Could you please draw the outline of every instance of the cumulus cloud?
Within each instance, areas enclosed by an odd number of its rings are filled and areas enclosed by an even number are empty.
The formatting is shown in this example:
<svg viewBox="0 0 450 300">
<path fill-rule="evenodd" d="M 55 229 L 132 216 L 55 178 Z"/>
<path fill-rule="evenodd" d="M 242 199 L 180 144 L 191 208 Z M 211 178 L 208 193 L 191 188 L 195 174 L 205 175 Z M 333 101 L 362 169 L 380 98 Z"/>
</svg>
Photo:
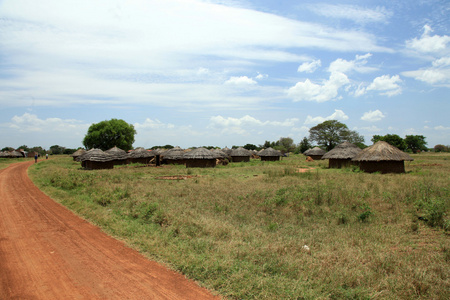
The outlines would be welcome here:
<svg viewBox="0 0 450 300">
<path fill-rule="evenodd" d="M 175 127 L 175 125 L 170 123 L 168 123 L 166 124 L 157 119 L 153 120 L 149 118 L 146 118 L 143 123 L 135 123 L 134 126 L 137 129 L 135 130 L 144 129 L 160 129 L 164 128 L 171 129 Z"/>
<path fill-rule="evenodd" d="M 246 76 L 241 76 L 239 77 L 229 77 L 231 78 L 226 81 L 225 80 L 225 84 L 231 85 L 248 86 L 255 85 L 258 83 L 254 80 Z"/>
<path fill-rule="evenodd" d="M 379 121 L 386 117 L 384 115 L 380 110 L 377 110 L 373 111 L 365 112 L 361 118 L 361 120 L 372 122 Z"/>
<path fill-rule="evenodd" d="M 328 69 L 331 73 L 335 72 L 339 72 L 346 73 L 351 71 L 355 71 L 361 73 L 365 73 L 370 72 L 376 70 L 375 68 L 364 66 L 367 64 L 368 60 L 372 55 L 371 53 L 368 53 L 364 55 L 356 55 L 354 60 L 347 61 L 347 60 L 340 58 L 336 60 L 331 63 Z"/>
<path fill-rule="evenodd" d="M 381 130 L 381 129 L 374 125 L 373 126 L 365 127 L 363 127 L 359 128 L 359 130 L 367 132 L 380 132 Z"/>
<path fill-rule="evenodd" d="M 441 125 L 437 126 L 435 126 L 434 129 L 437 130 L 442 131 L 446 131 L 450 130 L 450 127 L 446 127 Z"/>
<path fill-rule="evenodd" d="M 225 117 L 218 115 L 216 116 L 212 116 L 209 123 L 208 128 L 220 129 L 222 133 L 229 134 L 233 133 L 241 135 L 248 135 L 250 130 L 257 130 L 258 128 L 262 128 L 266 126 L 277 127 L 293 127 L 300 120 L 296 118 L 292 118 L 281 121 L 262 121 L 248 115 L 246 115 L 240 118 L 230 117 Z"/>
<path fill-rule="evenodd" d="M 381 95 L 392 96 L 398 95 L 402 93 L 402 89 L 399 85 L 402 81 L 398 75 L 391 76 L 387 75 L 383 75 L 374 79 L 372 83 L 366 88 L 366 91 L 379 91 Z"/>
<path fill-rule="evenodd" d="M 434 31 L 432 29 L 428 24 L 423 27 L 424 32 L 420 38 L 414 38 L 406 42 L 407 47 L 422 53 L 428 53 L 439 52 L 446 49 L 446 45 L 450 42 L 450 36 L 445 35 L 441 36 L 437 35 L 430 36 L 430 33 Z"/>
<path fill-rule="evenodd" d="M 287 94 L 290 97 L 295 101 L 300 101 L 304 100 L 309 101 L 323 102 L 335 99 L 338 97 L 338 90 L 342 87 L 350 83 L 348 77 L 343 73 L 335 72 L 330 75 L 329 79 L 323 82 L 323 84 L 317 84 L 312 82 L 308 79 L 302 82 L 299 82 L 294 86 L 288 89 Z"/>
<path fill-rule="evenodd" d="M 66 119 L 54 118 L 40 119 L 36 114 L 25 113 L 21 116 L 15 115 L 11 120 L 8 126 L 12 129 L 16 129 L 20 132 L 73 132 L 86 131 L 90 124 L 84 124 L 80 121 L 73 119 Z"/>
<path fill-rule="evenodd" d="M 319 59 L 320 60 L 315 60 L 311 62 L 306 62 L 299 66 L 297 71 L 300 72 L 312 73 L 318 68 L 321 66 L 321 60 Z"/>
<path fill-rule="evenodd" d="M 333 120 L 344 121 L 349 119 L 349 118 L 342 110 L 338 110 L 336 109 L 334 113 L 329 116 L 325 117 L 319 117 L 321 116 L 313 117 L 309 115 L 308 115 L 304 123 L 305 124 L 318 124 L 323 122 L 327 120 Z"/>
</svg>

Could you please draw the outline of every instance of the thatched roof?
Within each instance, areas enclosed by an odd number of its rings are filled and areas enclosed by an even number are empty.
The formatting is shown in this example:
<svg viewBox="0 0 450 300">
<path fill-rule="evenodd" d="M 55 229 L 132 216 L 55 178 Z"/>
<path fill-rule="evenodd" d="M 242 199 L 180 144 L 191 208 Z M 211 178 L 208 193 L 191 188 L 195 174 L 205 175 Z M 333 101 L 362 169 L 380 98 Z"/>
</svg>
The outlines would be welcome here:
<svg viewBox="0 0 450 300">
<path fill-rule="evenodd" d="M 244 147 L 240 147 L 236 149 L 232 149 L 230 156 L 233 157 L 248 157 L 252 156 L 252 154 L 249 150 L 242 148 Z"/>
<path fill-rule="evenodd" d="M 382 141 L 378 141 L 378 142 L 371 146 L 362 150 L 359 154 L 352 159 L 354 161 L 412 161 L 413 159 L 407 154 L 395 147 L 386 142 Z"/>
<path fill-rule="evenodd" d="M 258 152 L 257 155 L 260 156 L 268 156 L 272 157 L 277 156 L 282 156 L 282 154 L 281 152 L 270 147 L 268 148 L 267 148 Z"/>
<path fill-rule="evenodd" d="M 214 153 L 213 152 L 201 147 L 185 153 L 183 156 L 183 159 L 213 159 L 217 158 L 216 154 Z"/>
<path fill-rule="evenodd" d="M 183 159 L 184 151 L 184 150 L 177 146 L 164 152 L 165 153 L 161 153 L 161 157 L 162 155 L 164 159 L 174 160 Z"/>
<path fill-rule="evenodd" d="M 109 154 L 113 156 L 115 160 L 125 160 L 129 158 L 129 156 L 127 152 L 115 146 L 116 147 L 114 147 L 110 149 L 105 151 L 105 153 Z"/>
<path fill-rule="evenodd" d="M 230 149 L 227 147 L 226 147 L 222 149 L 222 153 L 223 151 L 226 155 L 230 156 L 232 149 Z"/>
<path fill-rule="evenodd" d="M 106 162 L 114 160 L 114 157 L 111 155 L 106 153 L 100 149 L 96 149 L 94 148 L 84 153 L 83 155 L 79 156 L 79 160 L 82 161 L 104 162 Z"/>
<path fill-rule="evenodd" d="M 132 158 L 147 158 L 155 156 L 155 154 L 150 151 L 146 150 L 145 148 L 139 147 L 129 153 L 129 156 Z"/>
<path fill-rule="evenodd" d="M 359 147 L 353 144 L 346 141 L 338 145 L 333 149 L 328 152 L 324 155 L 323 154 L 322 159 L 351 159 L 353 158 L 362 151 Z"/>
<path fill-rule="evenodd" d="M 11 157 L 9 152 L 1 152 L 0 150 L 0 158 L 4 158 Z"/>
<path fill-rule="evenodd" d="M 86 150 L 80 148 L 71 155 L 73 157 L 78 157 L 87 152 L 86 151 Z"/>
<path fill-rule="evenodd" d="M 218 158 L 227 158 L 228 156 L 228 154 L 227 154 L 221 150 L 219 149 L 213 149 L 212 151 L 216 156 Z"/>
<path fill-rule="evenodd" d="M 8 154 L 10 154 L 10 157 L 24 157 L 23 153 L 16 150 L 12 151 Z"/>
<path fill-rule="evenodd" d="M 307 156 L 316 155 L 323 155 L 327 152 L 326 151 L 318 147 L 314 147 L 314 148 L 306 150 L 303 154 Z"/>
</svg>

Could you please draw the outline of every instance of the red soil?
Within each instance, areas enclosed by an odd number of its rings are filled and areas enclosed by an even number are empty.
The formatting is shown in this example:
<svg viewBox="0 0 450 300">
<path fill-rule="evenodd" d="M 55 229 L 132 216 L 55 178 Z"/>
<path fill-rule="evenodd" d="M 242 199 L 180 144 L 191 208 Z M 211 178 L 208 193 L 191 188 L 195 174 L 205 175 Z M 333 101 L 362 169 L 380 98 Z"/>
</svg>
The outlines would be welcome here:
<svg viewBox="0 0 450 300">
<path fill-rule="evenodd" d="M 32 183 L 27 174 L 27 169 L 33 162 L 14 164 L 0 171 L 0 299 L 219 299 L 184 276 L 147 259 L 121 242 L 109 237 L 98 228 L 80 218 L 44 194 Z"/>
</svg>

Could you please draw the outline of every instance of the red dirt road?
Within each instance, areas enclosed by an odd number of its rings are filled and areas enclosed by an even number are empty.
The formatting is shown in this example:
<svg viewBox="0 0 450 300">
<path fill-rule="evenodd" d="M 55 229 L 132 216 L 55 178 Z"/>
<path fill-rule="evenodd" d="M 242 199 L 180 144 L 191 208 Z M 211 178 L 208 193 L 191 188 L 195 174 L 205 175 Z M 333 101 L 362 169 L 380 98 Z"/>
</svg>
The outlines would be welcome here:
<svg viewBox="0 0 450 300">
<path fill-rule="evenodd" d="M 14 164 L 0 171 L 0 299 L 200 299 L 219 299 L 183 276 L 147 259 L 121 242 L 114 239 L 101 232 L 98 228 L 83 220 L 44 194 L 32 183 L 27 174 L 27 169 L 33 162 Z"/>
</svg>

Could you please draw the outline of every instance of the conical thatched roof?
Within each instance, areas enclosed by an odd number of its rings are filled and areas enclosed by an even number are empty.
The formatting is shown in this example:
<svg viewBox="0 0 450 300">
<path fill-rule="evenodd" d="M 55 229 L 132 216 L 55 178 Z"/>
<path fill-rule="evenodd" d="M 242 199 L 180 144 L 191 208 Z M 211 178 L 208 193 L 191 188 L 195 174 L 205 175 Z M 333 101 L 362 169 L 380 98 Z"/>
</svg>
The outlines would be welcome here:
<svg viewBox="0 0 450 300">
<path fill-rule="evenodd" d="M 81 149 L 79 149 L 72 154 L 71 156 L 76 158 L 77 157 L 81 156 L 82 154 L 86 153 L 86 150 L 79 148 Z"/>
<path fill-rule="evenodd" d="M 281 152 L 270 147 L 268 148 L 267 148 L 258 152 L 257 155 L 260 156 L 268 156 L 272 157 L 277 156 L 282 156 L 282 154 Z"/>
<path fill-rule="evenodd" d="M 161 154 L 162 155 L 164 159 L 175 160 L 182 159 L 184 154 L 184 150 L 177 146 L 173 148 L 168 150 Z"/>
<path fill-rule="evenodd" d="M 309 156 L 313 155 L 315 156 L 319 155 L 323 155 L 327 152 L 326 151 L 318 147 L 313 147 L 315 148 L 309 149 L 303 153 L 304 155 Z"/>
<path fill-rule="evenodd" d="M 232 149 L 230 149 L 227 147 L 226 147 L 222 149 L 222 153 L 223 151 L 226 155 L 230 156 Z"/>
<path fill-rule="evenodd" d="M 116 147 L 114 147 L 110 149 L 105 151 L 105 153 L 109 154 L 113 156 L 115 160 L 124 160 L 128 159 L 129 156 L 127 152 L 115 146 Z"/>
<path fill-rule="evenodd" d="M 386 142 L 382 141 L 378 141 L 378 142 L 371 146 L 362 150 L 359 154 L 352 159 L 352 161 L 412 161 L 413 159 L 407 154 L 395 147 Z"/>
<path fill-rule="evenodd" d="M 217 158 L 226 158 L 229 156 L 226 153 L 219 149 L 213 149 L 212 151 Z"/>
<path fill-rule="evenodd" d="M 100 149 L 96 149 L 94 148 L 84 153 L 83 155 L 79 156 L 79 160 L 82 161 L 104 162 L 106 162 L 114 160 L 114 157 L 111 155 L 106 153 Z"/>
<path fill-rule="evenodd" d="M 214 159 L 218 157 L 212 152 L 204 148 L 198 148 L 191 151 L 187 152 L 183 155 L 183 159 Z"/>
<path fill-rule="evenodd" d="M 324 155 L 323 154 L 322 159 L 351 159 L 353 158 L 362 151 L 359 147 L 353 144 L 346 141 L 338 145 L 333 149 L 328 152 Z"/>
<path fill-rule="evenodd" d="M 132 158 L 147 158 L 155 156 L 155 154 L 149 151 L 142 147 L 139 147 L 129 153 L 129 156 Z"/>
<path fill-rule="evenodd" d="M 240 147 L 236 149 L 232 149 L 230 156 L 233 157 L 248 157 L 252 156 L 252 154 L 249 150 L 242 148 L 244 147 Z"/>
</svg>

